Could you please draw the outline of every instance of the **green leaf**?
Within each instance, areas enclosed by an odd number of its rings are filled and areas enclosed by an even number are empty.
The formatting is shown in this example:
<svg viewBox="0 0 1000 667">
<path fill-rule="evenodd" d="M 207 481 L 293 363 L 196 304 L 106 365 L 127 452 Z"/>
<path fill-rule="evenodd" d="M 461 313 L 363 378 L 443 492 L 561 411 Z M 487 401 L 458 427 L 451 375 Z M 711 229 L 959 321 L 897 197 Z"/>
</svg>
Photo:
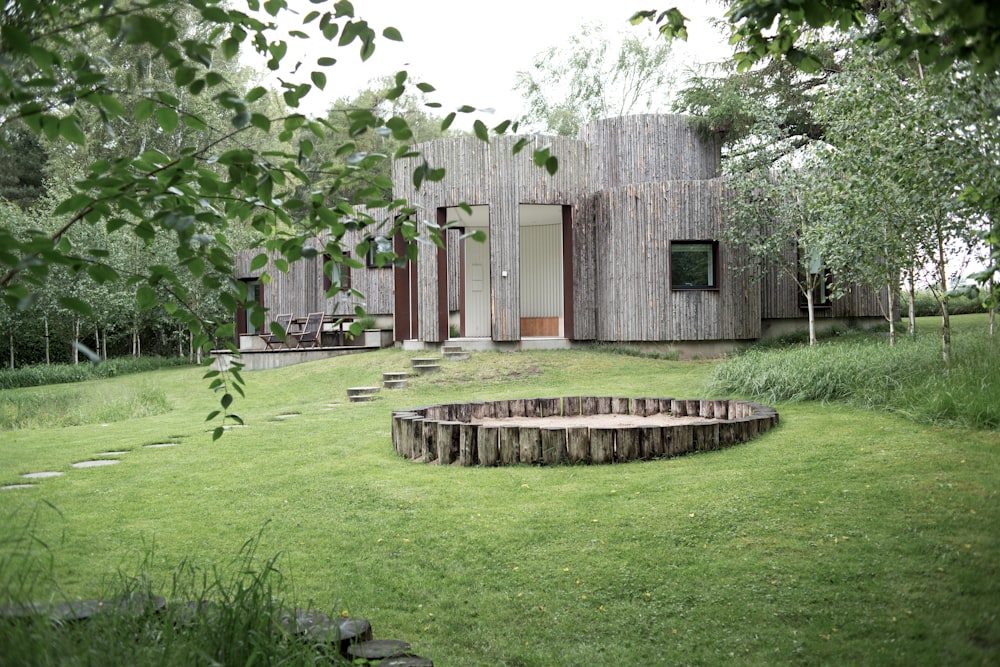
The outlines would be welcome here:
<svg viewBox="0 0 1000 667">
<path fill-rule="evenodd" d="M 310 76 L 313 83 L 318 89 L 322 90 L 325 88 L 327 81 L 326 75 L 322 72 L 317 71 L 313 71 Z"/>
<path fill-rule="evenodd" d="M 402 42 L 403 40 L 400 31 L 393 27 L 388 27 L 383 30 L 382 36 L 392 41 Z"/>
<path fill-rule="evenodd" d="M 86 138 L 78 119 L 73 116 L 67 116 L 59 120 L 59 133 L 63 138 L 72 143 L 82 145 L 86 145 Z"/>
<path fill-rule="evenodd" d="M 220 405 L 226 410 L 232 403 L 234 398 L 231 394 L 227 392 L 221 397 L 220 401 Z"/>
<path fill-rule="evenodd" d="M 155 115 L 158 124 L 163 131 L 167 133 L 173 133 L 177 126 L 179 118 L 177 113 L 173 108 L 167 107 L 161 107 L 156 110 Z"/>
<path fill-rule="evenodd" d="M 84 316 L 91 316 L 93 313 L 91 306 L 84 301 L 76 297 L 68 296 L 58 298 L 58 301 L 64 308 Z"/>
<path fill-rule="evenodd" d="M 473 130 L 476 137 L 485 142 L 489 142 L 489 132 L 487 127 L 482 121 L 477 119 L 473 124 Z"/>
<path fill-rule="evenodd" d="M 337 62 L 336 58 L 330 57 L 321 57 L 317 59 L 317 65 L 324 67 L 328 67 L 333 65 Z"/>
<path fill-rule="evenodd" d="M 225 430 L 221 425 L 213 430 L 212 439 L 213 442 L 221 438 Z"/>
<path fill-rule="evenodd" d="M 143 121 L 149 118 L 153 113 L 155 106 L 154 100 L 149 99 L 141 99 L 136 105 L 134 111 L 134 116 L 137 121 Z"/>
<path fill-rule="evenodd" d="M 147 285 L 142 285 L 136 292 L 136 301 L 141 310 L 149 310 L 156 306 L 157 301 L 155 289 Z"/>
</svg>

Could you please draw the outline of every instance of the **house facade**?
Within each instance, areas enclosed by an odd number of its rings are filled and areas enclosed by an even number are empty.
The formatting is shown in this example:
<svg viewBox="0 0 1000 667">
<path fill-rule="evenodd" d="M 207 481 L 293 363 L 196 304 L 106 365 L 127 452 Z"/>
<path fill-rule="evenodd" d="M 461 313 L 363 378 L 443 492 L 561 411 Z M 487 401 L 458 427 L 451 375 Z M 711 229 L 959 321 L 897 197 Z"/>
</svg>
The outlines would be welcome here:
<svg viewBox="0 0 1000 667">
<path fill-rule="evenodd" d="M 806 317 L 795 282 L 774 273 L 757 278 L 731 268 L 748 264 L 748 256 L 723 240 L 725 187 L 720 174 L 721 138 L 700 134 L 688 118 L 674 115 L 642 115 L 599 120 L 585 126 L 577 138 L 537 137 L 560 162 L 554 176 L 533 164 L 531 144 L 519 153 L 511 153 L 517 137 L 495 137 L 488 143 L 473 137 L 436 140 L 416 147 L 431 166 L 446 168 L 445 179 L 414 188 L 412 174 L 419 162 L 397 162 L 394 171 L 395 194 L 418 208 L 417 228 L 427 235 L 429 225 L 450 226 L 442 248 L 426 245 L 407 268 L 367 268 L 352 271 L 351 286 L 366 295 L 363 305 L 369 313 L 391 320 L 396 342 L 412 346 L 434 346 L 459 337 L 466 346 L 518 347 L 530 343 L 619 342 L 673 346 L 691 353 L 707 354 L 803 325 Z M 277 275 L 260 299 L 272 312 L 350 309 L 354 303 L 332 303 L 314 285 L 322 285 L 321 258 L 297 277 Z M 818 311 L 827 322 L 882 318 L 878 300 L 869 290 L 856 290 Z M 477 231 L 486 237 L 483 243 L 469 237 Z"/>
</svg>

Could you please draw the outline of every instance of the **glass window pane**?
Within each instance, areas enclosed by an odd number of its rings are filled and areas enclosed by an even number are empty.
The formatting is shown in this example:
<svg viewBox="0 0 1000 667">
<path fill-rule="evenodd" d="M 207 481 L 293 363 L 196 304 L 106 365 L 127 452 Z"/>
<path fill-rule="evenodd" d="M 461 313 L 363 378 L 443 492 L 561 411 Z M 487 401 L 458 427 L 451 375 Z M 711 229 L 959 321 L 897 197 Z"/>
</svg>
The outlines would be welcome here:
<svg viewBox="0 0 1000 667">
<path fill-rule="evenodd" d="M 698 242 L 694 243 L 674 242 L 671 245 L 671 284 L 672 288 L 697 287 L 715 287 L 714 244 L 710 242 Z"/>
</svg>

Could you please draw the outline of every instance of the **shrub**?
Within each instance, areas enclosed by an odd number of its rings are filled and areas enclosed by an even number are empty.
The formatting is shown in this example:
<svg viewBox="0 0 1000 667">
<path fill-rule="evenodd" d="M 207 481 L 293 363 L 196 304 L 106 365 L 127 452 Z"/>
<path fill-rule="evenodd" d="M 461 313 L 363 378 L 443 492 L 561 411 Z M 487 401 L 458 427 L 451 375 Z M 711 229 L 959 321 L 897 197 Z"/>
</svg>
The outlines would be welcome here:
<svg viewBox="0 0 1000 667">
<path fill-rule="evenodd" d="M 79 382 L 95 379 L 112 377 L 155 370 L 162 368 L 187 365 L 189 360 L 179 357 L 122 357 L 95 363 L 37 365 L 18 368 L 0 370 L 0 390 L 27 387 Z"/>
</svg>

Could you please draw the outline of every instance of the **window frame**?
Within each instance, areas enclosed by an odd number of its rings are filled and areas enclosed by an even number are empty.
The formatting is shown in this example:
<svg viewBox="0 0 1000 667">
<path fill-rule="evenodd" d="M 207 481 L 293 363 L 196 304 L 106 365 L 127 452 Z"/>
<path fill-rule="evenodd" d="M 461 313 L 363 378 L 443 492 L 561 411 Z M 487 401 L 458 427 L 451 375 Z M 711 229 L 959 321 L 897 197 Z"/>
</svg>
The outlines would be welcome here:
<svg viewBox="0 0 1000 667">
<path fill-rule="evenodd" d="M 669 241 L 668 252 L 668 278 L 671 291 L 720 291 L 720 277 L 721 279 L 719 256 L 719 241 L 711 239 L 678 239 Z M 674 246 L 708 246 L 710 250 L 711 270 L 711 284 L 691 285 L 676 285 L 674 278 Z"/>
</svg>

